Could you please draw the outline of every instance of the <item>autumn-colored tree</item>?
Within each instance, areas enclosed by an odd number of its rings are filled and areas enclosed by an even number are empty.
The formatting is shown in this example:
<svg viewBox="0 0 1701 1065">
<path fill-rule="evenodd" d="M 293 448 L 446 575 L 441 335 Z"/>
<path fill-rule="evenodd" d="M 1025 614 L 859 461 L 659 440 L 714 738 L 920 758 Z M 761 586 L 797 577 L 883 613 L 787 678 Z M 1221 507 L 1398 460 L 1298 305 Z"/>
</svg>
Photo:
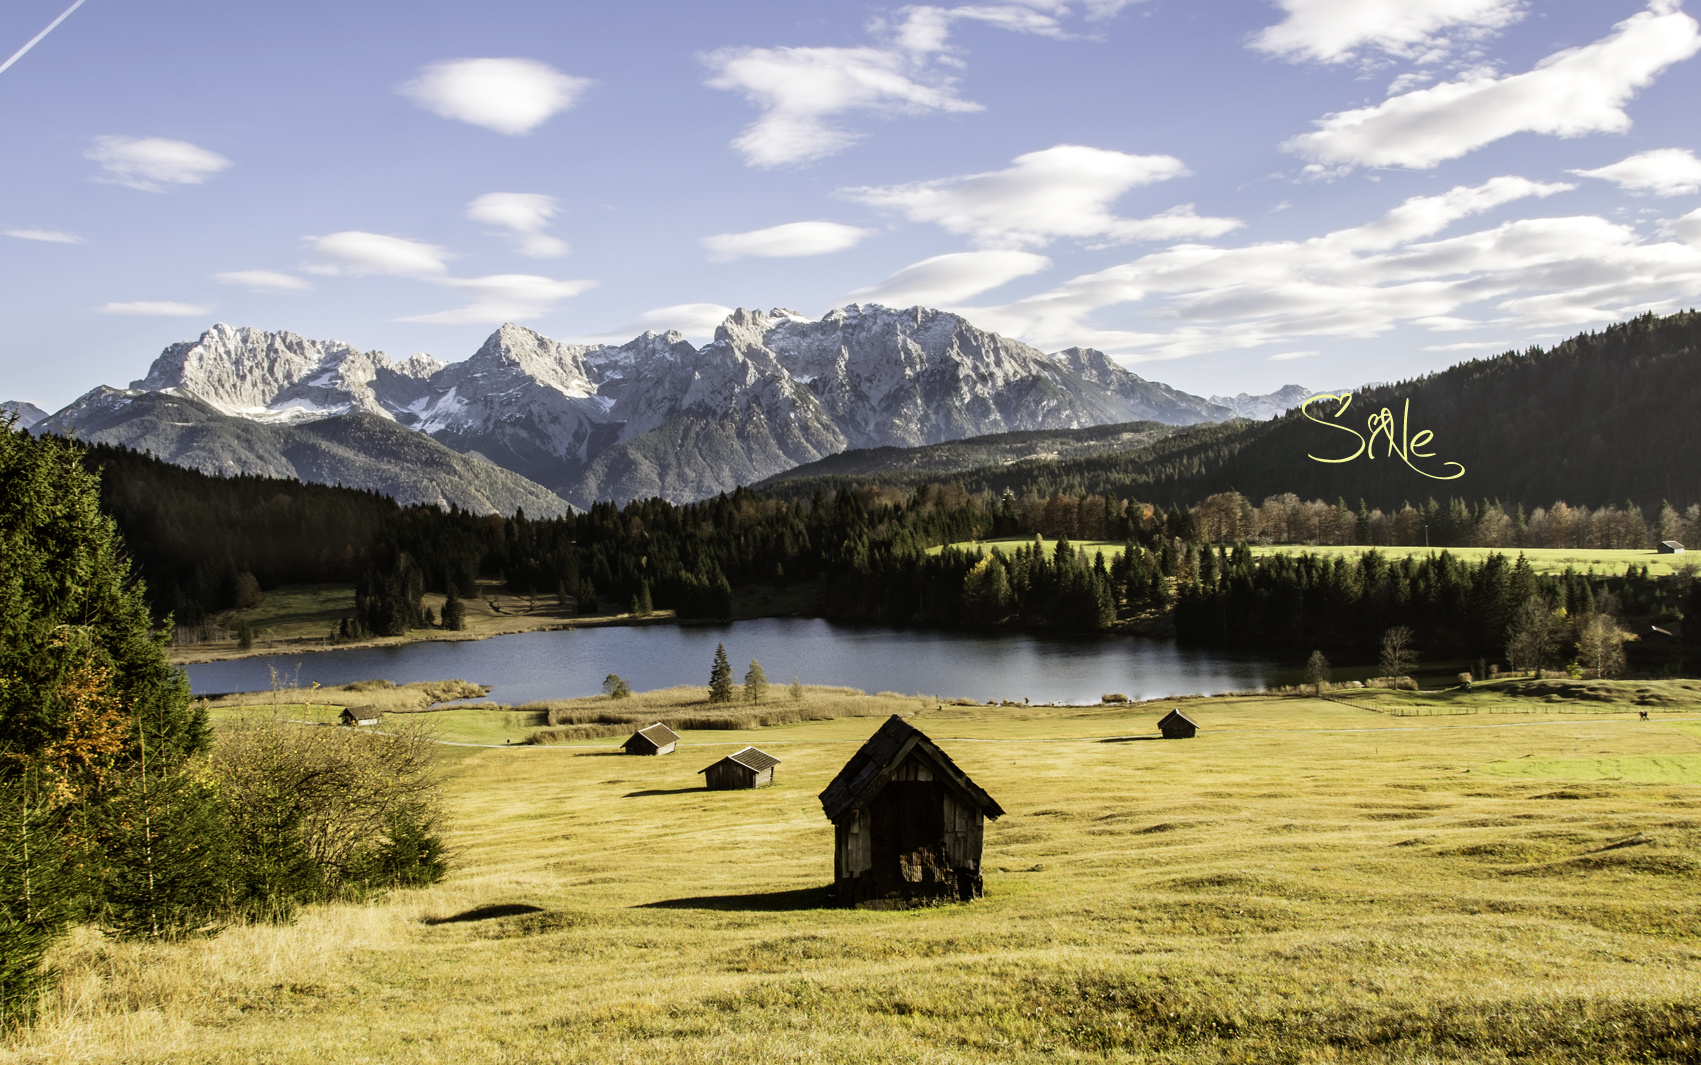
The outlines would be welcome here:
<svg viewBox="0 0 1701 1065">
<path fill-rule="evenodd" d="M 40 438 L 0 425 L 0 655 L 0 887 L 0 1021 L 25 1021 L 43 981 L 40 957 L 69 916 L 65 902 L 72 893 L 98 898 L 111 869 L 106 860 L 111 824 L 103 815 L 110 798 L 143 771 L 143 738 L 158 770 L 181 765 L 207 749 L 209 732 L 204 708 L 192 704 L 186 677 L 166 659 L 164 628 L 154 624 L 139 583 L 133 579 L 113 522 L 99 510 L 98 477 L 83 468 L 79 445 L 51 437 Z"/>
</svg>

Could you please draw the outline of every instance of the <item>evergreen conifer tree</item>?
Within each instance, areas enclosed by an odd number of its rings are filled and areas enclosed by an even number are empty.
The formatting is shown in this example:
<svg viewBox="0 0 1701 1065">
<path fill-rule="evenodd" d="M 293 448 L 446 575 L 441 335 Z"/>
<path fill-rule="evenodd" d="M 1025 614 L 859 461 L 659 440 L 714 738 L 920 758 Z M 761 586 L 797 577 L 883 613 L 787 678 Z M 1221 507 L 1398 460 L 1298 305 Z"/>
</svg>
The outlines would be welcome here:
<svg viewBox="0 0 1701 1065">
<path fill-rule="evenodd" d="M 723 644 L 718 643 L 710 678 L 709 691 L 709 702 L 714 703 L 729 703 L 733 701 L 733 673 Z"/>
<path fill-rule="evenodd" d="M 465 629 L 465 606 L 459 594 L 454 581 L 450 581 L 442 611 L 442 627 L 447 630 L 460 631 Z"/>
<path fill-rule="evenodd" d="M 757 660 L 753 659 L 744 678 L 744 694 L 746 702 L 759 703 L 765 698 L 769 685 L 763 669 Z"/>
</svg>

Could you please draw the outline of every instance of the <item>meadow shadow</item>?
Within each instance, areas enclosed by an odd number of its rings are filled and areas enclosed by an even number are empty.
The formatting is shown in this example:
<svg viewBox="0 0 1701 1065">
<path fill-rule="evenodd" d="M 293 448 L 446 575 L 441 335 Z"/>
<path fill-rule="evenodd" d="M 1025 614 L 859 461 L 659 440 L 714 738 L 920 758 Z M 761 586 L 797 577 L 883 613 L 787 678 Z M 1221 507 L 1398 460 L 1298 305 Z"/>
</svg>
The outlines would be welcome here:
<svg viewBox="0 0 1701 1065">
<path fill-rule="evenodd" d="M 753 912 L 797 911 L 836 908 L 835 896 L 831 885 L 809 888 L 730 895 L 685 897 L 639 904 L 633 908 L 684 909 Z"/>
<path fill-rule="evenodd" d="M 1100 739 L 1098 742 L 1103 743 L 1119 743 L 1136 742 L 1161 739 L 1161 736 L 1146 736 L 1113 737 Z"/>
<path fill-rule="evenodd" d="M 646 789 L 629 792 L 622 796 L 627 798 L 640 797 L 674 795 L 701 792 L 708 790 L 702 784 L 697 786 L 669 789 Z"/>
<path fill-rule="evenodd" d="M 508 904 L 492 904 L 473 908 L 448 917 L 429 917 L 421 919 L 424 924 L 432 926 L 451 923 L 472 922 L 543 912 L 543 908 L 528 904 L 510 903 Z"/>
</svg>

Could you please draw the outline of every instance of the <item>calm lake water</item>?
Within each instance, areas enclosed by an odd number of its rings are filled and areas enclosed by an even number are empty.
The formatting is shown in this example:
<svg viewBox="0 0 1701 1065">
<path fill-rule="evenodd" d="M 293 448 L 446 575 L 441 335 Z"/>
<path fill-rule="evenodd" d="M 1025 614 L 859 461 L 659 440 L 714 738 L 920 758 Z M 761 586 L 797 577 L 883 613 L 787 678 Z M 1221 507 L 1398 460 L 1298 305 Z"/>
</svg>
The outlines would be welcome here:
<svg viewBox="0 0 1701 1065">
<path fill-rule="evenodd" d="M 713 625 L 606 627 L 506 635 L 480 641 L 430 642 L 198 664 L 186 667 L 196 694 L 268 689 L 273 666 L 286 683 L 336 685 L 377 677 L 400 683 L 455 678 L 493 686 L 491 699 L 509 704 L 598 694 L 605 674 L 620 673 L 637 690 L 707 683 L 717 642 L 724 644 L 739 679 L 753 658 L 761 662 L 771 684 L 783 685 L 795 676 L 810 684 L 844 685 L 864 690 L 1039 702 L 1097 703 L 1101 694 L 1119 691 L 1135 699 L 1259 689 L 1276 666 L 1261 659 L 1177 646 L 1174 641 L 1110 636 L 1046 637 L 933 632 L 835 624 L 821 619 L 772 618 Z"/>
</svg>

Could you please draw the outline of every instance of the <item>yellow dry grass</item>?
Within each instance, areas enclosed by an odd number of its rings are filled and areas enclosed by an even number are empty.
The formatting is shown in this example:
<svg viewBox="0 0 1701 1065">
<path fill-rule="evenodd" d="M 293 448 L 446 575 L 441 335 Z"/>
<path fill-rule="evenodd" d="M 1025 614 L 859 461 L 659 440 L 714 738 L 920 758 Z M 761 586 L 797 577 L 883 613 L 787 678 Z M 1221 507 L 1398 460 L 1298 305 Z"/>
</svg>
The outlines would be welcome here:
<svg viewBox="0 0 1701 1065">
<path fill-rule="evenodd" d="M 156 948 L 113 944 L 84 929 L 55 953 L 67 976 L 37 1029 L 0 1049 L 0 1062 L 745 1062 L 755 1057 L 804 1062 L 1695 1061 L 1701 1054 L 1701 775 L 1701 706 L 1660 707 L 1646 723 L 1628 706 L 1593 713 L 1410 718 L 1306 698 L 1215 698 L 1185 703 L 1204 730 L 1192 741 L 1153 740 L 1162 703 L 1104 708 L 931 708 L 913 718 L 1009 811 L 987 830 L 987 899 L 898 913 L 830 909 L 831 831 L 815 797 L 875 724 L 849 717 L 748 731 L 686 731 L 678 755 L 639 759 L 566 746 L 444 751 L 452 759 L 454 871 L 444 883 L 372 905 L 314 909 L 292 928 L 234 928 L 213 941 Z M 772 789 L 706 793 L 696 770 L 748 742 L 783 758 Z M 1658 779 L 1612 778 L 1608 765 L 1660 764 Z"/>
</svg>

